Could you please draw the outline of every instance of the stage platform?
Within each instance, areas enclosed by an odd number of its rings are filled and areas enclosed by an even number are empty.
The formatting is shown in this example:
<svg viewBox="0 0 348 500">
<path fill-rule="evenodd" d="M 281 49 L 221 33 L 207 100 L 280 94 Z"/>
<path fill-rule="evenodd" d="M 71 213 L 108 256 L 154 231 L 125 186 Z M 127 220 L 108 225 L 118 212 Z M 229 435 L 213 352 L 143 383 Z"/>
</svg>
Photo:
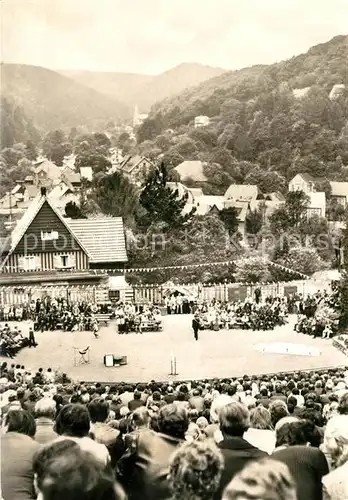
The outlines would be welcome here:
<svg viewBox="0 0 348 500">
<path fill-rule="evenodd" d="M 108 327 L 101 327 L 98 339 L 94 338 L 92 332 L 64 332 L 60 331 L 36 333 L 37 348 L 24 348 L 13 361 L 9 358 L 1 358 L 8 361 L 22 364 L 31 369 L 45 368 L 59 369 L 74 379 L 82 381 L 111 382 L 125 381 L 134 382 L 148 382 L 153 379 L 160 380 L 181 380 L 239 376 L 246 374 L 256 374 L 321 368 L 348 365 L 348 358 L 332 345 L 332 339 L 313 338 L 293 331 L 295 316 L 290 317 L 290 323 L 271 331 L 228 330 L 199 332 L 199 342 L 194 341 L 191 325 L 192 316 L 184 315 L 172 315 L 163 317 L 163 331 L 139 334 L 117 335 L 115 323 L 111 322 Z M 82 349 L 90 345 L 90 364 L 74 366 L 74 346 Z M 125 366 L 106 368 L 103 363 L 104 354 L 113 354 L 117 356 L 127 356 L 128 362 Z M 169 376 L 171 356 L 176 356 L 178 376 Z M 20 323 L 23 334 L 28 331 L 30 323 Z"/>
</svg>

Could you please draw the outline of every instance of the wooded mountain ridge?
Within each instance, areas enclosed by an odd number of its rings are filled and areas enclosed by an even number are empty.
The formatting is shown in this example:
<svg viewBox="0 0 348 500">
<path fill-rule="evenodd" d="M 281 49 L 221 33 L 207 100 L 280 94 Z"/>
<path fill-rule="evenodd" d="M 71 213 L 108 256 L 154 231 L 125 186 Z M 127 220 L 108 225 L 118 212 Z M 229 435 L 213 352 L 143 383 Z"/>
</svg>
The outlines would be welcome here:
<svg viewBox="0 0 348 500">
<path fill-rule="evenodd" d="M 137 104 L 141 112 L 148 112 L 153 104 L 166 98 L 169 98 L 203 82 L 224 73 L 225 69 L 212 67 L 196 63 L 183 63 L 177 66 L 157 75 L 148 75 L 113 72 L 73 71 L 61 71 L 62 74 L 71 78 L 84 85 L 94 89 L 101 93 L 126 104 L 132 108 Z"/>
<path fill-rule="evenodd" d="M 227 72 L 173 98 L 164 100 L 153 107 L 148 118 L 138 130 L 138 153 L 153 157 L 160 155 L 169 167 L 174 167 L 185 160 L 200 160 L 205 163 L 205 174 L 209 181 L 204 185 L 206 194 L 219 194 L 224 192 L 231 182 L 254 184 L 267 191 L 286 190 L 287 182 L 299 172 L 307 172 L 313 176 L 333 180 L 348 180 L 348 94 L 347 37 L 338 36 L 327 42 L 312 47 L 308 52 L 285 61 L 267 66 L 256 66 L 236 71 Z M 204 115 L 210 117 L 210 125 L 200 128 L 194 128 L 194 117 Z M 330 92 L 336 84 L 340 91 L 334 98 Z"/>
</svg>

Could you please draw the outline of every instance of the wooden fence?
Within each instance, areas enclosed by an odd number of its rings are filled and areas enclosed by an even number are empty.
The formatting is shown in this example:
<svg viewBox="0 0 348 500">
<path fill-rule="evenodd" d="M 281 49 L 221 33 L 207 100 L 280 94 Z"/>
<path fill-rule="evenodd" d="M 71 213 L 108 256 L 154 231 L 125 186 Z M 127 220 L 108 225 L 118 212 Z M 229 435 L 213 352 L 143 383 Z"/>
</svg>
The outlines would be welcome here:
<svg viewBox="0 0 348 500">
<path fill-rule="evenodd" d="M 282 296 L 290 294 L 299 293 L 305 296 L 309 293 L 315 293 L 317 289 L 316 285 L 308 281 L 292 281 L 294 282 L 263 284 L 238 284 L 230 283 L 206 285 L 190 284 L 184 287 L 192 297 L 198 298 L 204 301 L 210 301 L 214 299 L 221 301 L 232 301 L 243 300 L 247 297 L 253 297 L 256 288 L 260 288 L 263 297 L 270 296 Z M 109 299 L 108 289 L 104 287 L 82 286 L 55 286 L 46 286 L 0 287 L 0 306 L 9 305 L 23 304 L 47 295 L 56 298 L 60 297 L 65 298 L 69 301 L 107 302 Z M 131 287 L 127 296 L 121 296 L 119 300 L 133 301 L 137 304 L 158 304 L 163 305 L 165 296 L 165 287 L 158 285 L 137 285 L 133 287 L 133 295 Z"/>
<path fill-rule="evenodd" d="M 184 289 L 189 291 L 193 297 L 199 297 L 200 300 L 206 301 L 210 301 L 214 299 L 225 302 L 230 301 L 243 300 L 247 297 L 253 297 L 256 288 L 260 288 L 263 297 L 269 296 L 273 297 L 299 293 L 305 296 L 307 293 L 307 280 L 282 283 L 258 284 L 238 284 L 230 283 L 207 285 L 200 286 L 196 284 L 185 285 Z M 164 300 L 164 287 L 157 285 L 138 285 L 133 287 L 134 303 L 148 303 L 163 304 Z"/>
</svg>

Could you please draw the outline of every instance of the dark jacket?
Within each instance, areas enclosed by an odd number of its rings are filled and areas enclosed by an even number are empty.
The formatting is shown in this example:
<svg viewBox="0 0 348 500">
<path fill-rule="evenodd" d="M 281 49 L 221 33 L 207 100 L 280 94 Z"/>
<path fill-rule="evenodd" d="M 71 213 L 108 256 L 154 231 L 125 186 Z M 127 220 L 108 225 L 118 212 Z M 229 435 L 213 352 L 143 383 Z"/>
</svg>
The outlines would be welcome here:
<svg viewBox="0 0 348 500">
<path fill-rule="evenodd" d="M 132 412 L 138 408 L 145 405 L 144 401 L 143 401 L 140 399 L 133 399 L 128 403 L 128 407 L 131 412 Z"/>
<path fill-rule="evenodd" d="M 137 432 L 134 436 L 133 445 L 125 454 L 118 463 L 118 478 L 127 493 L 129 500 L 158 500 L 170 498 L 170 492 L 167 477 L 169 470 L 169 465 L 171 456 L 178 446 L 183 442 L 177 439 L 148 429 L 144 429 Z"/>
<path fill-rule="evenodd" d="M 40 449 L 40 445 L 27 435 L 11 432 L 9 432 L 1 437 L 1 482 L 2 496 L 4 500 L 24 500 L 35 499 L 34 485 L 33 459 L 35 453 Z"/>
<path fill-rule="evenodd" d="M 240 437 L 234 437 L 225 435 L 223 440 L 218 445 L 224 457 L 224 468 L 221 479 L 219 488 L 214 498 L 215 500 L 221 500 L 223 491 L 228 484 L 235 475 L 238 472 L 244 468 L 244 466 L 252 460 L 268 456 L 267 453 L 253 446 L 247 441 Z"/>
<path fill-rule="evenodd" d="M 297 488 L 297 500 L 322 500 L 322 477 L 329 472 L 327 461 L 323 453 L 316 447 L 300 446 L 292 446 L 276 451 L 272 454 L 272 458 L 281 461 L 287 465 L 291 474 L 295 481 Z"/>
<path fill-rule="evenodd" d="M 194 331 L 198 331 L 200 329 L 200 325 L 199 321 L 195 318 L 193 318 L 192 323 L 192 327 Z"/>
</svg>

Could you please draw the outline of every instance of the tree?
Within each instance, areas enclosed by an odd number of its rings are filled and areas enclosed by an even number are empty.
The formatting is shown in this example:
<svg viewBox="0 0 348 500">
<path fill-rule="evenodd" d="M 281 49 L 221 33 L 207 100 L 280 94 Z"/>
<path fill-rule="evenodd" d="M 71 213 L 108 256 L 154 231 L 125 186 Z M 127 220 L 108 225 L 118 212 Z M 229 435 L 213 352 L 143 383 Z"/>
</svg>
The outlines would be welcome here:
<svg viewBox="0 0 348 500">
<path fill-rule="evenodd" d="M 162 128 L 161 124 L 159 120 L 155 118 L 147 118 L 137 130 L 136 134 L 137 138 L 137 142 L 140 143 L 146 140 L 150 140 L 153 139 L 161 133 Z"/>
<path fill-rule="evenodd" d="M 25 155 L 28 160 L 34 161 L 36 160 L 38 156 L 38 152 L 36 147 L 33 141 L 32 140 L 28 140 L 26 143 L 26 146 Z"/>
<path fill-rule="evenodd" d="M 235 281 L 239 282 L 254 283 L 268 282 L 270 279 L 270 274 L 267 262 L 265 259 L 259 256 L 250 256 L 236 261 L 236 266 Z"/>
<path fill-rule="evenodd" d="M 44 138 L 42 146 L 44 155 L 58 166 L 62 166 L 64 157 L 72 153 L 72 146 L 67 140 L 65 134 L 62 130 L 55 130 L 48 133 Z"/>
<path fill-rule="evenodd" d="M 255 235 L 259 233 L 261 230 L 264 218 L 264 215 L 262 209 L 257 208 L 259 209 L 251 210 L 249 211 L 246 217 L 246 230 L 247 234 Z"/>
<path fill-rule="evenodd" d="M 229 207 L 219 211 L 219 217 L 222 222 L 223 222 L 225 227 L 229 234 L 233 234 L 234 233 L 238 230 L 238 226 L 237 211 L 235 207 Z"/>
<path fill-rule="evenodd" d="M 268 193 L 280 191 L 284 191 L 286 184 L 286 180 L 283 176 L 278 173 L 274 171 L 268 170 L 264 170 L 259 167 L 256 167 L 248 173 L 245 178 L 244 183 L 246 184 L 257 185 L 263 193 Z"/>
<path fill-rule="evenodd" d="M 317 251 L 314 247 L 299 247 L 290 248 L 288 254 L 285 258 L 284 265 L 289 268 L 304 274 L 310 276 L 316 272 L 322 270 L 326 269 L 326 264 L 320 257 Z"/>
<path fill-rule="evenodd" d="M 76 156 L 75 163 L 76 168 L 80 169 L 82 167 L 92 167 L 93 173 L 97 173 L 101 172 L 106 173 L 112 166 L 111 162 L 102 154 L 97 152 L 93 153 L 86 153 L 82 155 L 81 154 Z"/>
<path fill-rule="evenodd" d="M 2 157 L 4 161 L 8 168 L 10 168 L 16 166 L 21 159 L 25 158 L 26 154 L 26 147 L 23 143 L 18 143 L 13 145 L 13 146 L 8 148 L 4 148 L 1 152 Z"/>
<path fill-rule="evenodd" d="M 308 196 L 302 191 L 291 191 L 287 193 L 285 204 L 276 210 L 270 217 L 270 226 L 273 234 L 278 235 L 284 232 L 296 230 L 305 219 L 307 214 L 307 206 L 309 202 Z"/>
<path fill-rule="evenodd" d="M 163 163 L 150 172 L 140 196 L 140 204 L 144 212 L 137 218 L 141 226 L 148 227 L 154 223 L 163 222 L 166 229 L 185 226 L 192 218 L 194 209 L 189 213 L 183 215 L 183 210 L 186 204 L 188 196 L 186 194 L 181 200 L 178 196 L 178 191 L 173 191 L 166 185 L 167 181 L 167 173 L 165 165 Z"/>
<path fill-rule="evenodd" d="M 96 174 L 93 190 L 93 197 L 103 213 L 117 217 L 122 217 L 127 221 L 133 220 L 135 214 L 138 206 L 138 193 L 134 185 L 130 183 L 128 179 L 119 172 L 115 172 L 110 175 Z"/>
<path fill-rule="evenodd" d="M 71 201 L 65 205 L 65 216 L 72 219 L 79 219 L 83 218 L 83 219 L 87 218 L 83 214 L 80 208 L 75 202 Z"/>
</svg>

